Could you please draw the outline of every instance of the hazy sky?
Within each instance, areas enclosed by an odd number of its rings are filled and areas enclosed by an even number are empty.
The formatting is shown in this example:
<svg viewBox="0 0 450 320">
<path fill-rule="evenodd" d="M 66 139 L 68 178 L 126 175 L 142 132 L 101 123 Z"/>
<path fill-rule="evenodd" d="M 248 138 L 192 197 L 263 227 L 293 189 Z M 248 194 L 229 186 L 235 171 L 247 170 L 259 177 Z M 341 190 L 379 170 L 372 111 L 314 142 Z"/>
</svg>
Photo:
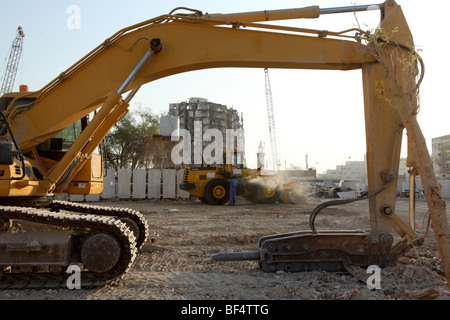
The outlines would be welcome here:
<svg viewBox="0 0 450 320">
<path fill-rule="evenodd" d="M 31 90 L 38 90 L 120 29 L 169 12 L 176 7 L 188 7 L 211 13 L 226 13 L 290 8 L 317 5 L 323 8 L 379 3 L 375 1 L 337 0 L 277 1 L 262 0 L 248 1 L 235 0 L 219 1 L 193 0 L 177 1 L 131 0 L 127 1 L 105 0 L 24 0 L 20 1 L 2 0 L 0 4 L 2 15 L 0 33 L 0 67 L 3 75 L 8 54 L 18 26 L 22 26 L 26 35 L 21 65 L 17 75 L 15 89 L 21 84 L 28 84 Z M 319 71 L 270 69 L 270 74 L 281 163 L 288 168 L 292 165 L 305 167 L 305 153 L 309 154 L 309 165 L 323 171 L 341 164 L 346 159 L 363 160 L 366 151 L 361 71 Z M 214 102 L 233 107 L 244 114 L 247 159 L 250 167 L 256 167 L 256 153 L 261 139 L 266 145 L 266 153 L 270 154 L 264 83 L 264 69 L 211 69 L 172 76 L 146 85 L 133 100 L 132 109 L 138 102 L 157 114 L 168 112 L 169 103 L 185 101 L 192 97 L 202 97 Z M 431 154 L 431 138 L 449 134 L 450 115 L 447 93 L 447 81 L 450 67 L 447 61 L 449 44 L 443 38 L 444 23 L 448 18 L 450 1 L 399 0 L 426 66 L 425 78 L 421 90 L 421 106 L 419 120 Z M 357 26 L 357 21 L 353 13 L 334 15 L 328 15 L 312 20 L 300 20 L 276 23 L 308 28 L 338 31 Z M 357 13 L 358 22 L 364 29 L 375 28 L 379 20 L 379 14 L 375 12 Z M 80 11 L 79 29 L 70 29 L 67 24 L 73 13 L 70 6 L 76 6 Z"/>
</svg>

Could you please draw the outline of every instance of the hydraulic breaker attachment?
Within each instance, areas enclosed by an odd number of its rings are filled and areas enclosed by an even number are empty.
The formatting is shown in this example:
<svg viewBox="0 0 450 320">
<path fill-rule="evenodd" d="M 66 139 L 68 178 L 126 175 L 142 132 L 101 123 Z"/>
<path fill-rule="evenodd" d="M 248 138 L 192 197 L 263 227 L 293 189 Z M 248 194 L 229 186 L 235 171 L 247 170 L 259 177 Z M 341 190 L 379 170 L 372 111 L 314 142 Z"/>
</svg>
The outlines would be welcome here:
<svg viewBox="0 0 450 320">
<path fill-rule="evenodd" d="M 390 233 L 374 234 L 355 230 L 357 231 L 326 231 L 318 233 L 300 232 L 281 234 L 263 237 L 259 241 L 259 250 L 254 252 L 230 253 L 221 253 L 211 256 L 215 261 L 259 260 L 260 267 L 265 272 L 274 272 L 278 271 L 295 272 L 318 270 L 339 273 L 348 273 L 345 265 L 354 265 L 365 268 L 371 265 L 377 265 L 381 267 L 392 265 L 394 261 L 390 253 L 393 242 L 393 237 Z"/>
<path fill-rule="evenodd" d="M 310 223 L 311 231 L 304 231 L 266 236 L 259 239 L 258 246 L 258 251 L 237 253 L 235 252 L 214 254 L 211 258 L 217 261 L 229 261 L 258 260 L 262 270 L 266 272 L 284 271 L 289 272 L 298 272 L 318 270 L 339 273 L 352 273 L 350 267 L 357 267 L 366 268 L 373 264 L 382 268 L 393 265 L 396 260 L 412 247 L 423 243 L 424 239 L 417 234 L 396 215 L 391 207 L 385 206 L 382 211 L 383 215 L 389 218 L 393 227 L 402 239 L 394 245 L 394 236 L 387 232 L 369 232 L 357 230 L 329 231 L 317 231 L 314 221 L 318 213 L 324 208 L 328 206 L 353 202 L 370 198 L 382 192 L 386 188 L 382 188 L 378 192 L 371 195 L 347 200 L 336 200 L 323 203 L 316 208 L 310 216 Z"/>
</svg>

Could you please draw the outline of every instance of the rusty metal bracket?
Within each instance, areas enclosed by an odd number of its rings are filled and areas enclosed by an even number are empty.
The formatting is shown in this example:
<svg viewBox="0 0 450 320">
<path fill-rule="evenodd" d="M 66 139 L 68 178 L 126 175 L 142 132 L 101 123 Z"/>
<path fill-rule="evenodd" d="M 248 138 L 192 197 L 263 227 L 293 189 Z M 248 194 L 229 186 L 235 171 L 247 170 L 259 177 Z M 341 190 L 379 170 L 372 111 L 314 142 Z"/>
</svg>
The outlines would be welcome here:
<svg viewBox="0 0 450 320">
<path fill-rule="evenodd" d="M 340 273 L 347 273 L 343 263 L 350 263 L 362 267 L 367 267 L 374 264 L 378 265 L 382 267 L 392 264 L 390 250 L 393 240 L 391 234 L 382 234 L 376 235 L 361 231 L 327 231 L 315 234 L 307 233 L 295 233 L 265 237 L 261 238 L 259 243 L 260 247 L 260 260 L 261 268 L 267 272 L 272 272 L 281 270 L 288 272 L 296 272 L 318 270 Z"/>
<path fill-rule="evenodd" d="M 212 256 L 212 260 L 223 261 L 258 260 L 262 270 L 266 272 L 274 272 L 278 271 L 295 272 L 318 270 L 337 273 L 348 273 L 345 265 L 354 265 L 364 268 L 370 265 L 376 265 L 383 267 L 394 264 L 391 253 L 393 238 L 389 233 L 374 234 L 358 230 L 352 231 L 327 231 L 319 233 L 303 232 L 288 233 L 262 237 L 259 241 L 259 250 L 254 252 L 228 253 L 220 253 Z"/>
</svg>

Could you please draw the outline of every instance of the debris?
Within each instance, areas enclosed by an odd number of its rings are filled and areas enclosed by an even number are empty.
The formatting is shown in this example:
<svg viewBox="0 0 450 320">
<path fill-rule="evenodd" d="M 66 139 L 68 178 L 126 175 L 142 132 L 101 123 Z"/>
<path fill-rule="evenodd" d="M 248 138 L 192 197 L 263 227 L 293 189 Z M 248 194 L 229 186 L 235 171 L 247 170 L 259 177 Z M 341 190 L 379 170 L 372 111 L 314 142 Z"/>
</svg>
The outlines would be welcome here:
<svg viewBox="0 0 450 320">
<path fill-rule="evenodd" d="M 351 298 L 357 294 L 358 290 L 354 289 L 352 290 L 347 290 L 343 292 L 337 294 L 335 300 L 350 300 Z"/>
<path fill-rule="evenodd" d="M 350 273 L 352 275 L 357 279 L 362 282 L 367 283 L 367 280 L 370 275 L 367 274 L 366 270 L 356 265 L 352 264 L 344 263 L 343 265 L 346 271 Z"/>
<path fill-rule="evenodd" d="M 440 296 L 440 291 L 433 288 L 429 288 L 421 291 L 413 291 L 405 290 L 406 295 L 409 296 L 410 296 L 415 299 L 424 300 L 431 300 L 435 299 Z"/>
<path fill-rule="evenodd" d="M 345 191 L 341 192 L 337 192 L 339 198 L 344 199 L 352 199 L 356 197 L 356 192 L 354 191 Z"/>
</svg>

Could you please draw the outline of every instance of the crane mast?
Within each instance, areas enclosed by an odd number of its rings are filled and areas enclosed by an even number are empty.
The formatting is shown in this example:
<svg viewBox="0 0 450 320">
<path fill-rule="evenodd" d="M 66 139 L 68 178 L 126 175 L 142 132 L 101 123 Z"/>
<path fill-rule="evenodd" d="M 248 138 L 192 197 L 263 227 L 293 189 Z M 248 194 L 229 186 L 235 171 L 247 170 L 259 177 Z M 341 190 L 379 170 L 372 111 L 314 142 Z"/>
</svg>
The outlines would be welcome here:
<svg viewBox="0 0 450 320">
<path fill-rule="evenodd" d="M 17 30 L 17 34 L 14 40 L 13 40 L 8 62 L 0 91 L 0 97 L 4 94 L 12 91 L 14 84 L 18 68 L 22 52 L 23 44 L 23 39 L 25 36 L 22 27 L 19 26 Z"/>
<path fill-rule="evenodd" d="M 278 170 L 279 166 L 278 152 L 277 143 L 275 120 L 273 106 L 272 92 L 271 87 L 270 80 L 267 67 L 264 71 L 265 71 L 265 88 L 267 108 L 268 118 L 269 131 L 271 150 L 271 154 L 273 165 L 273 169 Z"/>
</svg>

